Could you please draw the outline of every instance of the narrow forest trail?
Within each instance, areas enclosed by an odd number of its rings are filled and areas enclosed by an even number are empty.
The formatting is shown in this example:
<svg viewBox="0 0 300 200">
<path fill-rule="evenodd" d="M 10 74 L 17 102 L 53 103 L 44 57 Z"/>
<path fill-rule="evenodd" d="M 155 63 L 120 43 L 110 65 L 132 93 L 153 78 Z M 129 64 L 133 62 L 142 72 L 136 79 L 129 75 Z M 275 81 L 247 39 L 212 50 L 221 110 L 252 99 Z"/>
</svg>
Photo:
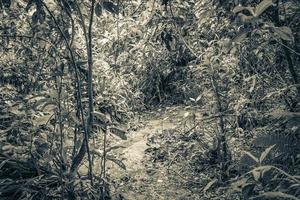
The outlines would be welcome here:
<svg viewBox="0 0 300 200">
<path fill-rule="evenodd" d="M 186 191 L 176 184 L 178 183 L 169 180 L 167 167 L 159 163 L 156 163 L 151 156 L 147 155 L 147 150 L 152 149 L 159 148 L 159 144 L 153 141 L 152 141 L 154 137 L 164 133 L 165 130 L 170 130 L 182 125 L 182 122 L 188 119 L 194 112 L 193 116 L 197 118 L 204 112 L 196 108 L 188 107 L 167 107 L 169 108 L 156 110 L 144 115 L 137 123 L 143 123 L 142 127 L 134 131 L 128 133 L 128 140 L 119 141 L 117 145 L 121 145 L 125 148 L 120 149 L 115 152 L 117 158 L 122 160 L 126 166 L 126 170 L 122 169 L 112 162 L 108 162 L 108 173 L 111 179 L 114 183 L 114 187 L 112 190 L 112 195 L 114 199 L 120 199 L 124 198 L 129 200 L 158 199 L 186 199 Z M 120 193 L 122 197 L 119 196 Z"/>
</svg>

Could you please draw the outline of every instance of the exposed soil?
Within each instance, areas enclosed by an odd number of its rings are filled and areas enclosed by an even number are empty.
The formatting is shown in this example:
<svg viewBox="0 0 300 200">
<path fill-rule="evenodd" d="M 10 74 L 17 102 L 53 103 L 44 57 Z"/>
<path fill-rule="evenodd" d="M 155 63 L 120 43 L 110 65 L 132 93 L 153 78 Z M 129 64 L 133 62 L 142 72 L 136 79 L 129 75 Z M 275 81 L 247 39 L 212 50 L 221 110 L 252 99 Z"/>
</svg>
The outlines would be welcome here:
<svg viewBox="0 0 300 200">
<path fill-rule="evenodd" d="M 124 141 L 119 141 L 118 144 L 126 147 L 116 151 L 117 157 L 121 159 L 126 166 L 126 171 L 109 161 L 108 172 L 110 176 L 110 180 L 114 181 L 112 192 L 113 198 L 120 199 L 124 198 L 127 199 L 194 199 L 196 198 L 188 197 L 191 192 L 186 189 L 181 189 L 180 184 L 176 179 L 181 177 L 179 175 L 175 177 L 171 176 L 167 166 L 164 165 L 161 161 L 167 159 L 169 152 L 164 152 L 154 157 L 149 155 L 150 152 L 161 147 L 160 146 L 159 142 L 153 140 L 159 135 L 172 134 L 167 130 L 173 130 L 178 127 L 186 126 L 188 122 L 199 119 L 202 115 L 204 111 L 197 108 L 185 107 L 170 107 L 163 110 L 160 109 L 149 113 L 141 117 L 141 119 L 135 123 L 143 122 L 142 128 L 139 128 L 135 131 L 131 131 L 128 135 L 128 139 Z"/>
</svg>

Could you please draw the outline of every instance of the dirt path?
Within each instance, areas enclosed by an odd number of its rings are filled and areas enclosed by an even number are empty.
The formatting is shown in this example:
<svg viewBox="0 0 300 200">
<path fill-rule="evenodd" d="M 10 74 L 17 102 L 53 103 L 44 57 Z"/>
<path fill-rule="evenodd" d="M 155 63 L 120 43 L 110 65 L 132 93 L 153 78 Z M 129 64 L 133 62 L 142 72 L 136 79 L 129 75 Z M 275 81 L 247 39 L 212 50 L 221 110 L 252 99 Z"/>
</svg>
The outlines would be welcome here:
<svg viewBox="0 0 300 200">
<path fill-rule="evenodd" d="M 138 123 L 144 123 L 143 127 L 135 131 L 129 132 L 127 140 L 118 142 L 118 144 L 126 147 L 115 152 L 117 157 L 122 160 L 128 169 L 124 170 L 110 162 L 108 166 L 108 170 L 111 180 L 114 180 L 114 189 L 112 190 L 112 194 L 115 199 L 122 199 L 119 194 L 126 199 L 131 200 L 138 199 L 136 200 L 150 199 L 186 199 L 181 197 L 180 196 L 185 192 L 178 190 L 178 186 L 171 184 L 166 174 L 168 173 L 165 167 L 152 162 L 151 158 L 144 153 L 147 149 L 156 147 L 157 144 L 150 142 L 154 135 L 162 134 L 166 130 L 174 129 L 178 126 L 182 125 L 182 122 L 192 117 L 198 117 L 193 114 L 196 108 L 184 107 L 171 107 L 164 110 L 158 110 L 143 117 Z"/>
</svg>

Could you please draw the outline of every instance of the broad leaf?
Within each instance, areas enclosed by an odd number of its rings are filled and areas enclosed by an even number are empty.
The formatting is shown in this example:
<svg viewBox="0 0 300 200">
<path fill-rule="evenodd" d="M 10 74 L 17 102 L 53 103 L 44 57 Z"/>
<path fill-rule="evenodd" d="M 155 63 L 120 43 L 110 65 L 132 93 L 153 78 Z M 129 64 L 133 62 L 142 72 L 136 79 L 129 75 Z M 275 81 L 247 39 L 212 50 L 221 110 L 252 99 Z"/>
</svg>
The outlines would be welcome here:
<svg viewBox="0 0 300 200">
<path fill-rule="evenodd" d="M 114 14 L 117 14 L 119 9 L 118 6 L 111 2 L 105 1 L 103 3 L 103 8 L 110 12 Z"/>
<path fill-rule="evenodd" d="M 111 122 L 111 121 L 109 117 L 105 114 L 97 111 L 95 111 L 91 114 L 93 114 L 93 116 L 103 123 L 106 123 L 104 124 L 109 123 Z"/>
<path fill-rule="evenodd" d="M 193 102 L 195 102 L 195 99 L 193 98 L 188 98 Z"/>
<path fill-rule="evenodd" d="M 247 151 L 245 151 L 243 152 L 247 155 L 253 160 L 257 163 L 259 163 L 258 157 L 257 159 L 254 155 Z"/>
<path fill-rule="evenodd" d="M 85 60 L 80 60 L 76 62 L 77 67 L 78 66 L 82 66 L 87 65 L 87 62 L 89 61 Z"/>
<path fill-rule="evenodd" d="M 249 172 L 250 174 L 251 172 L 253 176 L 256 181 L 257 181 L 261 178 L 264 173 L 272 169 L 272 166 L 268 165 L 264 166 L 261 166 L 257 167 L 250 171 Z"/>
<path fill-rule="evenodd" d="M 0 163 L 0 171 L 2 167 L 9 161 L 11 160 L 7 159 L 3 161 Z"/>
<path fill-rule="evenodd" d="M 247 7 L 239 6 L 240 5 L 236 6 L 233 10 L 233 11 L 235 14 L 241 12 L 245 10 L 249 11 L 251 15 L 254 15 L 254 8 L 252 7 Z"/>
<path fill-rule="evenodd" d="M 267 9 L 272 5 L 273 5 L 273 1 L 271 0 L 264 0 L 261 2 L 256 6 L 254 16 L 258 17 L 259 16 Z"/>
<path fill-rule="evenodd" d="M 289 27 L 285 26 L 281 26 L 283 27 L 274 27 L 274 32 L 279 35 L 279 36 L 282 40 L 289 41 L 294 41 L 294 37 L 292 31 Z"/>
<path fill-rule="evenodd" d="M 242 14 L 244 13 L 239 13 L 238 16 L 238 18 L 240 21 L 241 22 L 244 24 L 248 24 L 253 22 L 256 18 L 253 16 L 249 16 Z"/>
<path fill-rule="evenodd" d="M 186 118 L 189 116 L 190 116 L 190 112 L 185 112 L 183 117 Z"/>
<path fill-rule="evenodd" d="M 41 25 L 45 20 L 46 18 L 46 14 L 44 10 L 42 9 L 40 9 L 39 12 L 39 21 Z"/>
<path fill-rule="evenodd" d="M 261 177 L 263 178 L 265 174 L 266 173 L 272 169 L 269 165 L 268 167 L 264 167 L 261 172 Z"/>
<path fill-rule="evenodd" d="M 215 178 L 209 182 L 205 187 L 203 190 L 203 192 L 205 192 L 209 190 L 218 180 L 219 179 Z"/>
<path fill-rule="evenodd" d="M 106 159 L 112 161 L 113 162 L 123 169 L 126 170 L 126 165 L 120 160 L 110 155 L 108 155 L 107 154 Z"/>
<path fill-rule="evenodd" d="M 25 9 L 26 11 L 27 13 L 32 6 L 33 6 L 35 1 L 33 0 L 29 0 Z"/>
<path fill-rule="evenodd" d="M 259 181 L 259 180 L 261 176 L 261 171 L 260 170 L 256 170 L 256 169 L 252 171 L 252 175 L 253 175 L 255 181 Z"/>
<path fill-rule="evenodd" d="M 53 116 L 53 114 L 46 114 L 46 115 L 38 117 L 37 118 L 33 120 L 33 124 L 36 126 L 43 125 L 47 124 Z"/>
<path fill-rule="evenodd" d="M 232 40 L 233 43 L 238 44 L 242 42 L 243 40 L 247 38 L 248 31 L 243 31 L 239 33 L 238 33 L 236 37 Z"/>
<path fill-rule="evenodd" d="M 95 7 L 95 13 L 97 17 L 98 15 L 98 17 L 102 15 L 102 8 L 100 4 L 98 2 Z"/>
<path fill-rule="evenodd" d="M 247 183 L 249 179 L 250 178 L 240 178 L 242 179 L 238 179 L 238 180 L 233 182 L 231 185 L 232 190 L 236 192 L 241 192 L 241 189 L 245 187 L 248 183 Z"/>
<path fill-rule="evenodd" d="M 113 150 L 121 148 L 126 148 L 125 146 L 119 145 L 114 145 L 116 146 L 109 147 L 106 149 L 106 157 L 109 156 L 111 155 L 107 155 L 107 154 Z M 103 157 L 103 150 L 97 149 L 91 149 L 90 152 L 99 156 L 99 157 Z"/>
<path fill-rule="evenodd" d="M 265 199 L 282 199 L 295 200 L 299 200 L 299 198 L 289 194 L 281 192 L 265 192 L 257 196 L 250 198 L 253 199 L 260 199 L 264 198 Z"/>
<path fill-rule="evenodd" d="M 196 99 L 195 101 L 196 103 L 201 100 L 202 96 L 202 94 L 200 94 Z"/>
<path fill-rule="evenodd" d="M 76 125 L 81 126 L 82 124 L 79 118 L 77 117 L 75 112 L 71 112 L 69 116 L 70 116 L 70 120 L 74 122 Z"/>
<path fill-rule="evenodd" d="M 11 144 L 6 144 L 2 146 L 1 150 L 5 152 L 10 151 L 12 151 L 13 147 Z"/>
<path fill-rule="evenodd" d="M 37 23 L 39 19 L 39 12 L 37 11 L 35 11 L 32 16 L 32 22 L 34 25 L 37 24 Z"/>
<path fill-rule="evenodd" d="M 127 138 L 126 133 L 126 131 L 120 129 L 115 127 L 109 127 L 110 132 L 115 135 L 124 140 L 128 139 Z"/>
<path fill-rule="evenodd" d="M 107 153 L 113 150 L 121 148 L 127 148 L 125 146 L 121 145 L 114 145 L 116 146 L 109 147 L 106 149 L 106 153 Z"/>
<path fill-rule="evenodd" d="M 273 145 L 269 147 L 263 152 L 262 153 L 259 160 L 260 164 L 261 164 L 270 152 L 275 146 L 276 145 Z"/>
<path fill-rule="evenodd" d="M 248 92 L 251 93 L 254 91 L 256 83 L 256 76 L 255 75 L 251 77 L 254 77 L 252 79 L 252 83 L 250 88 Z"/>
</svg>

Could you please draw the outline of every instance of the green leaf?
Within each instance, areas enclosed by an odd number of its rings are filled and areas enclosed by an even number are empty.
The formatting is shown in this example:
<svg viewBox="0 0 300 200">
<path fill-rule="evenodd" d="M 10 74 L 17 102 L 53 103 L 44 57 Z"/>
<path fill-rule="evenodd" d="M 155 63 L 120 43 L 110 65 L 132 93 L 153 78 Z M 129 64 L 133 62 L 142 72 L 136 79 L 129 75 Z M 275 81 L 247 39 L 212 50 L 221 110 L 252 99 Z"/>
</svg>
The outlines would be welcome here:
<svg viewBox="0 0 300 200">
<path fill-rule="evenodd" d="M 249 179 L 250 178 L 240 178 L 242 179 L 238 179 L 238 180 L 233 182 L 231 185 L 232 190 L 235 192 L 241 192 L 242 188 L 243 188 L 249 183 L 247 183 Z"/>
<path fill-rule="evenodd" d="M 109 123 L 111 122 L 111 121 L 109 117 L 105 114 L 97 111 L 95 111 L 91 114 L 93 114 L 93 116 L 103 123 L 106 123 L 104 124 Z"/>
<path fill-rule="evenodd" d="M 35 110 L 38 110 L 44 107 L 45 104 L 49 105 L 49 104 L 53 103 L 55 105 L 55 101 L 54 103 L 52 102 L 50 98 L 40 98 L 42 99 L 37 99 L 35 103 L 34 104 Z"/>
<path fill-rule="evenodd" d="M 268 199 L 283 199 L 296 200 L 300 200 L 299 198 L 292 195 L 281 192 L 265 192 L 257 196 L 250 198 L 251 199 L 263 199 L 261 198 Z"/>
<path fill-rule="evenodd" d="M 202 96 L 202 94 L 200 94 L 196 99 L 195 101 L 196 103 L 201 100 Z"/>
<path fill-rule="evenodd" d="M 256 167 L 252 170 L 247 173 L 252 173 L 253 176 L 256 181 L 260 181 L 259 180 L 263 175 L 264 173 L 272 169 L 272 166 L 269 165 L 263 166 Z"/>
<path fill-rule="evenodd" d="M 37 11 L 35 11 L 32 16 L 32 22 L 34 25 L 37 24 L 37 23 L 39 19 L 39 12 Z"/>
<path fill-rule="evenodd" d="M 233 10 L 233 11 L 235 14 L 245 10 L 249 11 L 251 15 L 254 15 L 254 8 L 252 7 L 247 7 L 239 6 L 240 5 L 236 6 Z"/>
<path fill-rule="evenodd" d="M 103 151 L 98 149 L 91 149 L 90 152 L 92 154 L 98 155 L 99 157 L 103 157 Z"/>
<path fill-rule="evenodd" d="M 78 66 L 82 66 L 87 65 L 88 61 L 86 60 L 80 60 L 76 62 L 77 67 Z"/>
<path fill-rule="evenodd" d="M 95 7 L 95 13 L 97 17 L 98 15 L 98 17 L 102 15 L 102 8 L 100 4 L 98 2 Z"/>
<path fill-rule="evenodd" d="M 47 110 L 48 111 L 53 110 L 57 107 L 57 103 L 55 99 L 49 98 L 43 98 L 45 99 L 40 99 L 35 102 L 34 104 L 35 108 L 33 109 L 37 110 L 41 110 L 43 111 Z"/>
<path fill-rule="evenodd" d="M 256 83 L 256 77 L 255 74 L 252 78 L 252 83 L 250 88 L 248 92 L 251 93 L 254 91 Z"/>
<path fill-rule="evenodd" d="M 270 152 L 275 146 L 276 145 L 273 145 L 269 147 L 263 152 L 262 153 L 259 160 L 260 164 L 261 164 Z"/>
<path fill-rule="evenodd" d="M 106 157 L 108 157 L 111 155 L 107 155 L 108 153 L 116 149 L 122 148 L 126 148 L 125 146 L 119 145 L 114 145 L 116 146 L 109 147 L 107 148 L 105 152 L 106 152 Z M 91 149 L 90 152 L 99 156 L 99 157 L 103 157 L 103 150 L 97 149 Z"/>
<path fill-rule="evenodd" d="M 10 151 L 14 148 L 13 147 L 11 144 L 4 144 L 6 145 L 2 146 L 1 150 L 5 152 Z"/>
<path fill-rule="evenodd" d="M 279 36 L 282 40 L 289 41 L 294 41 L 294 37 L 292 31 L 289 27 L 285 26 L 281 26 L 283 27 L 274 27 L 274 32 L 279 35 Z"/>
<path fill-rule="evenodd" d="M 188 98 L 193 102 L 195 102 L 195 99 L 193 98 Z"/>
<path fill-rule="evenodd" d="M 248 24 L 253 22 L 256 18 L 253 16 L 249 16 L 242 14 L 244 13 L 239 13 L 237 17 L 238 17 L 238 20 L 244 24 Z"/>
<path fill-rule="evenodd" d="M 36 126 L 47 124 L 53 116 L 52 114 L 47 114 L 43 116 L 41 116 L 33 120 L 33 124 Z"/>
<path fill-rule="evenodd" d="M 256 168 L 252 170 L 261 170 L 259 171 L 267 170 L 267 171 L 271 169 L 272 169 L 273 166 L 269 165 L 266 165 L 257 167 Z"/>
<path fill-rule="evenodd" d="M 203 192 L 205 192 L 209 190 L 218 180 L 219 179 L 215 178 L 213 179 L 207 184 L 203 190 Z"/>
<path fill-rule="evenodd" d="M 247 151 L 243 151 L 245 152 L 243 153 L 247 155 L 257 163 L 259 163 L 258 157 L 257 159 L 254 155 Z"/>
<path fill-rule="evenodd" d="M 41 25 L 45 20 L 46 18 L 46 14 L 44 10 L 42 9 L 40 10 L 39 11 L 39 21 Z"/>
<path fill-rule="evenodd" d="M 26 11 L 27 12 L 28 12 L 30 8 L 34 5 L 34 0 L 29 0 L 25 9 Z"/>
<path fill-rule="evenodd" d="M 252 174 L 254 178 L 255 181 L 259 181 L 259 180 L 261 176 L 261 171 L 258 169 L 254 169 L 253 171 L 252 169 Z"/>
<path fill-rule="evenodd" d="M 8 159 L 5 160 L 0 163 L 0 171 L 1 169 L 1 168 L 10 160 Z"/>
<path fill-rule="evenodd" d="M 259 16 L 267 9 L 272 5 L 273 5 L 273 1 L 271 0 L 264 0 L 258 4 L 255 8 L 255 11 L 254 16 L 257 17 Z"/>
<path fill-rule="evenodd" d="M 126 166 L 121 160 L 117 159 L 114 157 L 110 155 L 108 155 L 107 154 L 106 159 L 109 160 L 113 162 L 123 169 L 126 170 Z"/>
<path fill-rule="evenodd" d="M 121 145 L 114 145 L 116 146 L 109 147 L 106 149 L 106 153 L 107 153 L 113 150 L 121 148 L 127 148 L 125 146 Z"/>
<path fill-rule="evenodd" d="M 76 125 L 81 126 L 82 124 L 79 118 L 77 117 L 75 112 L 71 112 L 70 115 L 70 120 L 74 122 Z"/>
<path fill-rule="evenodd" d="M 239 33 L 238 33 L 234 39 L 231 41 L 236 44 L 240 44 L 243 40 L 247 38 L 248 31 L 243 31 Z"/>
<path fill-rule="evenodd" d="M 110 12 L 114 14 L 117 14 L 119 9 L 118 6 L 113 3 L 108 1 L 104 1 L 103 4 L 103 8 Z"/>
<path fill-rule="evenodd" d="M 261 177 L 263 178 L 265 174 L 266 173 L 272 169 L 269 165 L 268 167 L 264 167 L 261 172 Z"/>
<path fill-rule="evenodd" d="M 115 135 L 124 140 L 127 140 L 126 131 L 120 129 L 115 127 L 109 127 L 110 132 Z"/>
</svg>

